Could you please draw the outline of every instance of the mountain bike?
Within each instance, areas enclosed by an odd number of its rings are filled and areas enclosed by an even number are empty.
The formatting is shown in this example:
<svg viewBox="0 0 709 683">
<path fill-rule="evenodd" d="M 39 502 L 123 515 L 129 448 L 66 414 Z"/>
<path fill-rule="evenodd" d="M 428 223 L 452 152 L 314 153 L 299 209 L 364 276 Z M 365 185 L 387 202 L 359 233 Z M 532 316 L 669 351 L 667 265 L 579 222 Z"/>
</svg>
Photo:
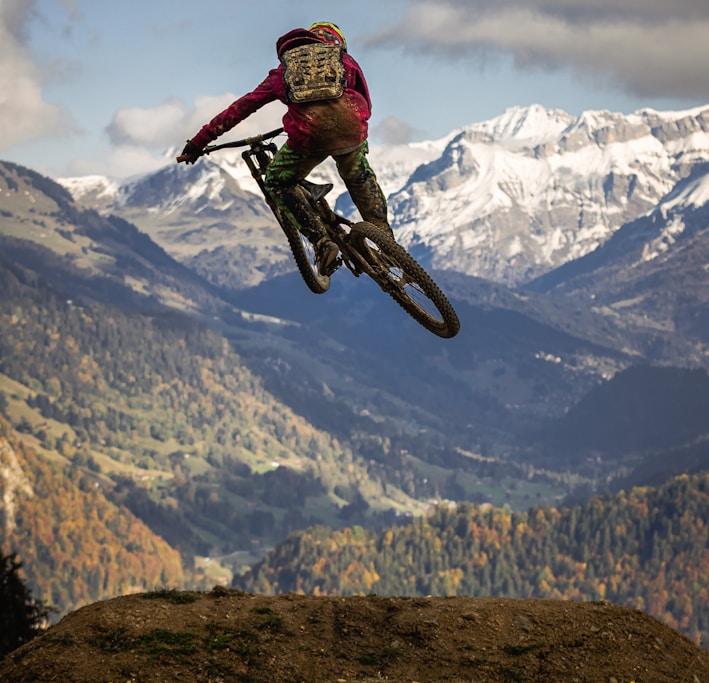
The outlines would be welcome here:
<svg viewBox="0 0 709 683">
<path fill-rule="evenodd" d="M 296 187 L 306 196 L 310 208 L 320 216 L 330 239 L 338 246 L 340 252 L 332 274 L 344 265 L 356 278 L 365 273 L 386 293 L 392 297 L 410 316 L 428 330 L 443 338 L 451 338 L 459 332 L 460 324 L 455 310 L 433 279 L 415 259 L 384 230 L 368 222 L 354 222 L 334 212 L 324 197 L 333 188 L 332 184 L 317 184 L 303 179 Z M 302 232 L 294 216 L 271 196 L 264 182 L 265 173 L 278 148 L 273 139 L 283 132 L 283 127 L 269 132 L 240 140 L 206 147 L 201 154 L 207 155 L 220 149 L 246 147 L 242 156 L 265 199 L 285 234 L 298 269 L 305 283 L 312 292 L 319 294 L 327 292 L 330 286 L 330 275 L 321 274 L 318 269 L 314 246 Z M 178 157 L 179 162 L 186 157 Z"/>
</svg>

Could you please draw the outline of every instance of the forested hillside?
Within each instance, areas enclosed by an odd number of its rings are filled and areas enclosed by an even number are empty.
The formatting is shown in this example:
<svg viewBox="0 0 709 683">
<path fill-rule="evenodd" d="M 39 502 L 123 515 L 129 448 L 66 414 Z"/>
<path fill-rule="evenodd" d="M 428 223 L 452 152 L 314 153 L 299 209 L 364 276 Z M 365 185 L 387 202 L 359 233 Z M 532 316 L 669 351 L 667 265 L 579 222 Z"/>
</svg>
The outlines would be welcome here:
<svg viewBox="0 0 709 683">
<path fill-rule="evenodd" d="M 115 502 L 126 505 L 181 553 L 189 569 L 196 555 L 212 555 L 272 545 L 294 530 L 315 523 L 344 524 L 344 515 L 363 523 L 367 515 L 390 509 L 414 510 L 416 505 L 376 463 L 362 458 L 276 401 L 244 365 L 223 335 L 178 314 L 139 315 L 100 305 L 80 305 L 62 297 L 40 280 L 20 268 L 7 265 L 0 272 L 0 399 L 9 419 L 24 440 L 46 456 L 72 466 L 73 477 L 89 473 Z"/>
<path fill-rule="evenodd" d="M 0 542 L 5 552 L 16 552 L 33 595 L 57 609 L 60 614 L 69 606 L 73 608 L 108 597 L 169 585 L 184 585 L 185 577 L 179 554 L 125 508 L 108 501 L 96 479 L 76 469 L 50 462 L 22 444 L 0 413 L 0 488 L 3 504 L 0 508 Z"/>
<path fill-rule="evenodd" d="M 709 492 L 709 474 L 677 477 L 659 488 L 640 488 L 592 499 L 586 504 L 565 509 L 534 507 L 525 513 L 467 504 L 438 506 L 430 515 L 377 533 L 354 527 L 337 532 L 321 527 L 299 532 L 269 554 L 252 572 L 234 582 L 238 589 L 270 593 L 303 592 L 307 594 L 348 595 L 374 593 L 381 595 L 452 595 L 556 598 L 570 600 L 605 600 L 645 611 L 688 635 L 694 642 L 709 641 Z"/>
</svg>

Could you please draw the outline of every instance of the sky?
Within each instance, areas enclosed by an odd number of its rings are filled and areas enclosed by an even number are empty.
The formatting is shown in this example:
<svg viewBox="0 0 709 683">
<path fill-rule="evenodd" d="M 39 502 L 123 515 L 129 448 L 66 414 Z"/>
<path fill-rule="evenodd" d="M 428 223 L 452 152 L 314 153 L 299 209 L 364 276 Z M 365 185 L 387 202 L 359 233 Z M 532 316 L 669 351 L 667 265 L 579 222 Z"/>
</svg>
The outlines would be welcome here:
<svg viewBox="0 0 709 683">
<path fill-rule="evenodd" d="M 693 0 L 199 0 L 0 0 L 0 157 L 54 177 L 98 174 L 125 179 L 165 166 L 168 151 L 178 147 L 235 99 L 256 87 L 276 64 L 275 41 L 285 31 L 321 20 L 337 23 L 346 34 L 349 51 L 364 69 L 374 103 L 369 136 L 374 145 L 438 139 L 463 126 L 494 118 L 510 107 L 536 104 L 578 115 L 587 110 L 606 110 L 628 114 L 641 109 L 684 110 L 709 103 L 709 1 Z M 223 137 L 235 139 L 278 126 L 285 107 L 276 102 L 265 107 Z"/>
</svg>

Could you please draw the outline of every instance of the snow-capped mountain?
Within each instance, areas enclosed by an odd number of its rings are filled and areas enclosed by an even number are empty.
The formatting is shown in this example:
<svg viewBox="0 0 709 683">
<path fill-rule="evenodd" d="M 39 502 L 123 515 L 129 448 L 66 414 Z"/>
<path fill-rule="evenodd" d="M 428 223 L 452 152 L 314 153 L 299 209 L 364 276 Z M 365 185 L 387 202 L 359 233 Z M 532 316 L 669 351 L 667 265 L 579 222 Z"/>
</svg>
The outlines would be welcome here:
<svg viewBox="0 0 709 683">
<path fill-rule="evenodd" d="M 435 268 L 452 269 L 510 284 L 520 284 L 596 249 L 624 224 L 653 209 L 696 165 L 709 160 L 709 107 L 689 111 L 663 114 L 648 110 L 628 116 L 606 112 L 587 112 L 577 118 L 536 107 L 510 109 L 497 119 L 465 128 L 449 142 L 441 157 L 417 169 L 400 191 L 393 193 L 389 201 L 398 240 Z"/>
<path fill-rule="evenodd" d="M 116 214 L 137 225 L 172 256 L 192 268 L 215 284 L 238 288 L 255 285 L 263 279 L 288 268 L 290 264 L 288 248 L 275 221 L 241 159 L 234 152 L 228 152 L 218 158 L 207 157 L 194 166 L 178 166 L 173 162 L 156 172 L 120 183 L 98 177 L 60 179 L 60 183 L 70 191 L 76 201 L 99 212 Z"/>
<path fill-rule="evenodd" d="M 370 160 L 389 199 L 390 218 L 397 239 L 428 267 L 461 272 L 512 285 L 524 284 L 603 245 L 622 226 L 654 210 L 700 164 L 709 162 L 709 106 L 678 112 L 639 111 L 630 115 L 591 110 L 577 117 L 536 106 L 511 108 L 495 119 L 466 126 L 440 140 L 396 146 L 371 146 Z M 188 169 L 173 164 L 160 172 L 118 185 L 106 179 L 61 179 L 77 200 L 103 211 L 117 213 L 136 223 L 176 257 L 195 265 L 207 258 L 200 271 L 215 273 L 215 252 L 235 263 L 234 249 L 249 250 L 248 263 L 241 263 L 242 284 L 253 284 L 271 273 L 274 259 L 279 263 L 276 271 L 289 266 L 282 236 L 268 213 L 238 152 L 224 151 L 203 160 Z M 331 161 L 319 168 L 311 179 L 335 183 L 330 199 L 344 212 L 353 210 Z"/>
</svg>

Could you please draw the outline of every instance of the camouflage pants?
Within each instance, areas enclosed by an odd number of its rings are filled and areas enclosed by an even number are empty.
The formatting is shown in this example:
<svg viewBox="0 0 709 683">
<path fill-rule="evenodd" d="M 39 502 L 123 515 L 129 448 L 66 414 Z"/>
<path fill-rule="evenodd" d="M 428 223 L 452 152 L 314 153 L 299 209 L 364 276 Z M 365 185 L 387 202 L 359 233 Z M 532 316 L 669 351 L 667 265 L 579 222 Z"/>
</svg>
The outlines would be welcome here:
<svg viewBox="0 0 709 683">
<path fill-rule="evenodd" d="M 340 175 L 349 193 L 363 220 L 389 231 L 386 199 L 367 160 L 368 144 L 366 141 L 353 151 L 342 155 L 332 155 Z M 323 233 L 320 226 L 303 224 L 304 214 L 303 207 L 298 205 L 299 194 L 293 191 L 295 184 L 304 178 L 330 155 L 308 155 L 291 150 L 286 143 L 277 152 L 265 175 L 264 181 L 267 189 L 284 203 L 297 217 L 305 229 L 304 233 L 312 232 L 315 236 Z"/>
</svg>

